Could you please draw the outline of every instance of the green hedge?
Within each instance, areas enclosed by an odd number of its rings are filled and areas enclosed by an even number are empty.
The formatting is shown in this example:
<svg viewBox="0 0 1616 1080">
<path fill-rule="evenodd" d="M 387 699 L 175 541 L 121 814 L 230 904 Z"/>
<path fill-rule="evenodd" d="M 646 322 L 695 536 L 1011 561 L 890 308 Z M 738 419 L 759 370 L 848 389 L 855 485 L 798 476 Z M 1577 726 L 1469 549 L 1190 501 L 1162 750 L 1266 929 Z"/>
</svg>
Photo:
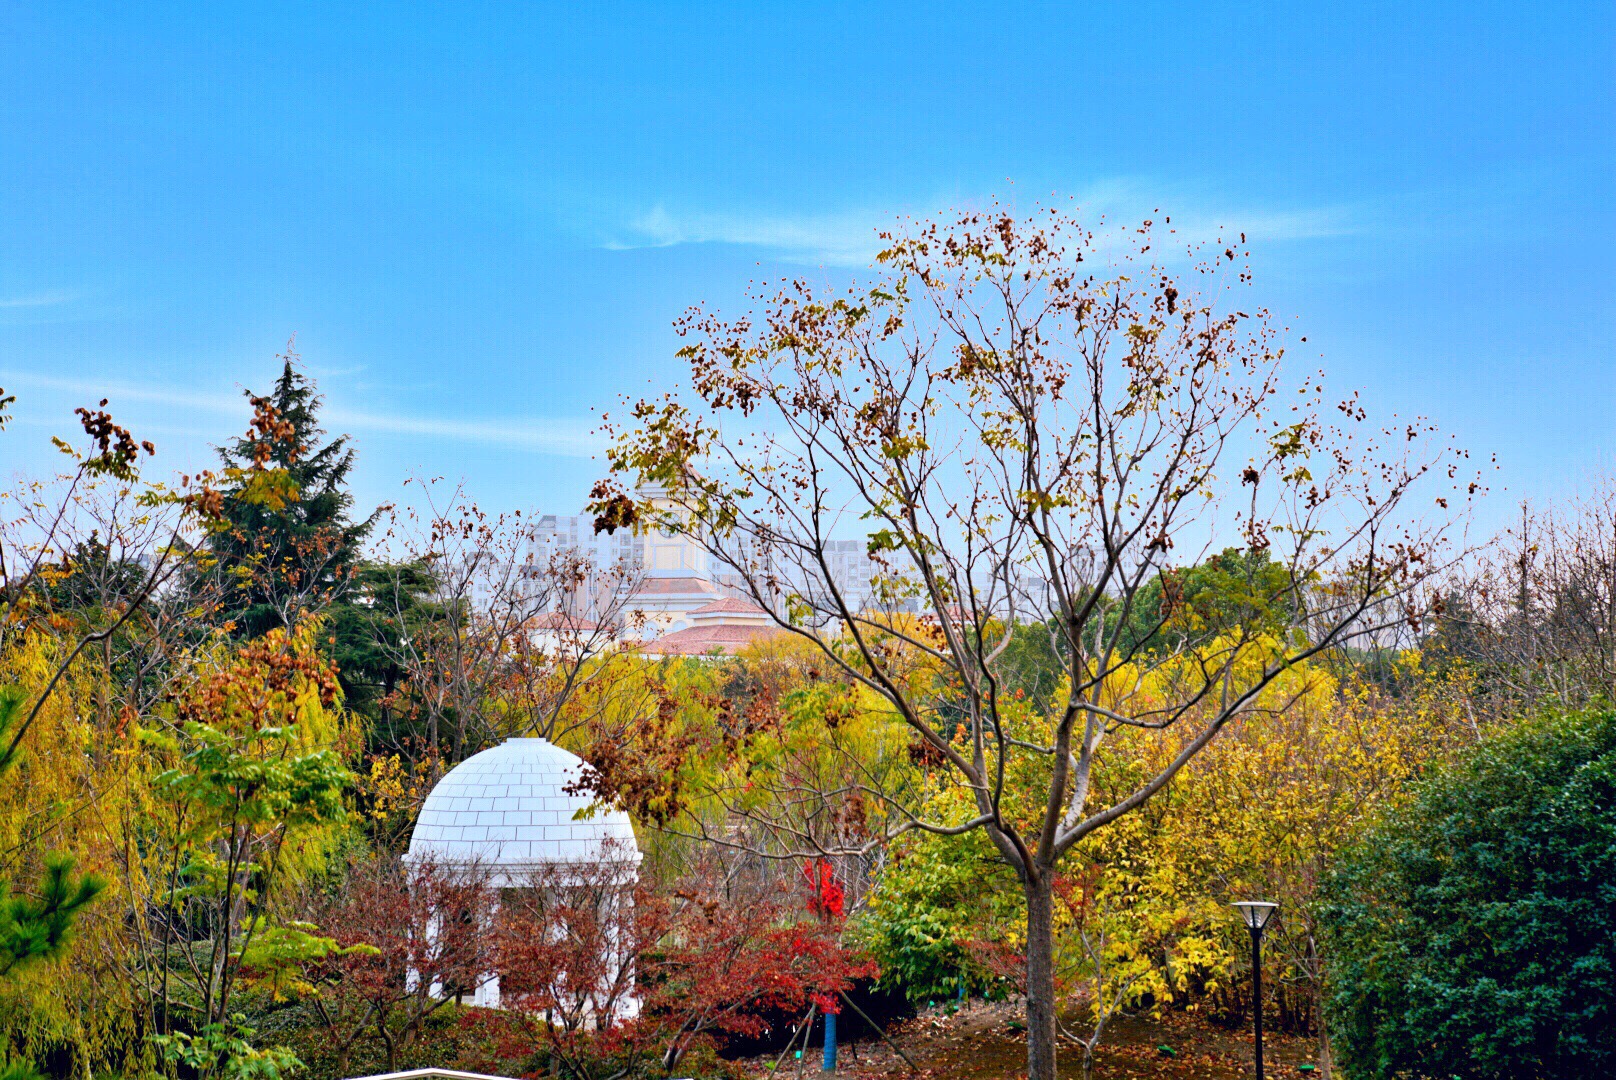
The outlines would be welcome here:
<svg viewBox="0 0 1616 1080">
<path fill-rule="evenodd" d="M 1321 913 L 1329 945 L 1329 1021 L 1344 1068 L 1351 1077 L 1513 1078 L 1606 1076 L 1616 1067 L 1616 712 L 1600 711 L 1535 717 L 1483 742 L 1475 752 L 1420 784 L 1409 803 L 1341 857 L 1324 888 Z"/>
</svg>

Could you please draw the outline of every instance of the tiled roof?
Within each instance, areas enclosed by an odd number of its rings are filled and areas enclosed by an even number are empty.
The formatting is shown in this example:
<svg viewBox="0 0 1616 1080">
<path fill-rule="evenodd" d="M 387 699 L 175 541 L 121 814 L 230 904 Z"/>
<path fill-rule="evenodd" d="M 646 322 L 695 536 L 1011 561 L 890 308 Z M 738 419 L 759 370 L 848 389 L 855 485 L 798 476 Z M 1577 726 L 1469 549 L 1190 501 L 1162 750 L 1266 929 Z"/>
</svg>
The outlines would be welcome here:
<svg viewBox="0 0 1616 1080">
<path fill-rule="evenodd" d="M 525 623 L 529 630 L 568 630 L 578 632 L 589 632 L 599 629 L 599 623 L 558 612 L 536 615 Z"/>
<path fill-rule="evenodd" d="M 716 651 L 728 655 L 734 655 L 746 646 L 787 632 L 776 627 L 743 625 L 713 625 L 692 627 L 665 635 L 640 647 L 640 651 L 646 654 L 696 656 L 708 655 Z"/>
<path fill-rule="evenodd" d="M 635 591 L 634 596 L 707 594 L 717 596 L 719 592 L 714 585 L 704 579 L 689 577 L 653 577 L 646 577 Z"/>
<path fill-rule="evenodd" d="M 515 738 L 481 752 L 456 766 L 428 793 L 410 840 L 408 857 L 412 862 L 429 860 L 446 865 L 480 865 L 491 869 L 529 867 L 545 864 L 571 864 L 639 857 L 630 818 L 620 810 L 596 808 L 590 816 L 577 820 L 574 815 L 593 804 L 589 795 L 568 795 L 563 789 L 578 777 L 582 759 L 540 738 Z"/>
<path fill-rule="evenodd" d="M 768 614 L 767 610 L 749 601 L 732 597 L 725 597 L 709 603 L 690 612 L 691 616 L 705 614 L 732 613 L 764 615 Z"/>
</svg>

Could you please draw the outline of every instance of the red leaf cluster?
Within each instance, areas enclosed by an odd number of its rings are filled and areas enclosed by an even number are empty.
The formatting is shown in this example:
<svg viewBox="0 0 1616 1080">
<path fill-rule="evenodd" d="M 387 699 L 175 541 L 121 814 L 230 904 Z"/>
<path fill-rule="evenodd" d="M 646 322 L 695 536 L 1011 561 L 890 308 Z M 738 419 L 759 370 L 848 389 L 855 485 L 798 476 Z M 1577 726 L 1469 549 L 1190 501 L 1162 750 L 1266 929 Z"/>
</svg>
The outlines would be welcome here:
<svg viewBox="0 0 1616 1080">
<path fill-rule="evenodd" d="M 321 931 L 343 947 L 370 946 L 373 951 L 353 951 L 325 957 L 305 965 L 305 978 L 312 985 L 311 1005 L 325 1028 L 341 1074 L 351 1049 L 361 1039 L 374 1037 L 382 1041 L 390 1069 L 396 1069 L 398 1047 L 417 1037 L 423 1020 L 459 995 L 473 993 L 495 964 L 485 933 L 494 896 L 484 873 L 474 868 L 445 869 L 422 863 L 406 869 L 392 862 L 360 863 L 343 893 L 311 912 Z"/>
<path fill-rule="evenodd" d="M 825 921 L 842 919 L 845 912 L 845 891 L 835 877 L 833 865 L 827 859 L 811 860 L 804 865 L 803 872 L 807 884 L 809 910 Z"/>
<path fill-rule="evenodd" d="M 827 864 L 816 865 L 812 895 L 783 881 L 762 879 L 703 864 L 667 892 L 632 882 L 615 870 L 585 870 L 525 891 L 501 911 L 498 949 L 502 1002 L 511 1012 L 505 1019 L 480 1018 L 480 1023 L 501 1025 L 500 1053 L 515 1057 L 543 1051 L 580 1071 L 586 1060 L 609 1059 L 622 1066 L 653 1054 L 670 1069 L 694 1049 L 767 1036 L 783 1015 L 794 1021 L 810 1007 L 837 1013 L 841 994 L 878 973 L 875 964 L 842 945 L 839 922 L 844 898 Z"/>
</svg>

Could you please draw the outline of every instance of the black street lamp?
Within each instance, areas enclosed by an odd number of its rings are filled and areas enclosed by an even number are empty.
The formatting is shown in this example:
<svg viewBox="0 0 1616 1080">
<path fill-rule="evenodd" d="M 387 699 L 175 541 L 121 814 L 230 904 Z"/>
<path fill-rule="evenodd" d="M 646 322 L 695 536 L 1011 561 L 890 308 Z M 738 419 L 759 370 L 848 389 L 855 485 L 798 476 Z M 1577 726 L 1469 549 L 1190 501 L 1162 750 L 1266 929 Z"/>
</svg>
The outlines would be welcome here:
<svg viewBox="0 0 1616 1080">
<path fill-rule="evenodd" d="M 1261 938 L 1266 926 L 1278 908 L 1277 903 L 1256 901 L 1243 901 L 1232 904 L 1239 910 L 1251 936 L 1253 976 L 1254 1045 L 1255 1073 L 1257 1080 L 1264 1080 L 1262 1033 L 1261 946 Z"/>
</svg>

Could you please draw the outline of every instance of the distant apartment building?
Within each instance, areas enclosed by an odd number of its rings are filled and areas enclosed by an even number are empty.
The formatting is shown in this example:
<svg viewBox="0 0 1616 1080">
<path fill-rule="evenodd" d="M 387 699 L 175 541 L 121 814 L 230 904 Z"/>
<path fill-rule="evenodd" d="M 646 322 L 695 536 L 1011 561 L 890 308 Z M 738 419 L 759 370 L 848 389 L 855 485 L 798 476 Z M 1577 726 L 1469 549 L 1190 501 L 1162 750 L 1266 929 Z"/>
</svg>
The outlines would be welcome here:
<svg viewBox="0 0 1616 1080">
<path fill-rule="evenodd" d="M 921 611 L 922 604 L 918 599 L 910 598 L 893 603 L 883 603 L 873 582 L 880 576 L 900 572 L 909 565 L 907 559 L 897 554 L 889 555 L 890 565 L 883 565 L 869 555 L 867 540 L 829 540 L 825 546 L 825 560 L 828 570 L 828 584 L 823 576 L 810 588 L 814 595 L 828 597 L 831 583 L 851 610 L 890 610 L 912 612 Z"/>
<path fill-rule="evenodd" d="M 595 566 L 605 569 L 622 563 L 632 567 L 640 567 L 643 561 L 643 547 L 640 539 L 631 530 L 621 529 L 611 534 L 595 532 L 592 517 L 588 515 L 561 515 L 547 514 L 539 518 L 531 531 L 531 545 L 535 563 L 546 562 L 550 554 L 565 551 L 574 551 L 588 558 Z"/>
<path fill-rule="evenodd" d="M 592 519 L 589 515 L 550 515 L 541 516 L 532 530 L 531 549 L 534 565 L 543 565 L 553 552 L 572 551 L 588 558 L 594 566 L 604 570 L 621 564 L 635 571 L 686 571 L 692 576 L 703 577 L 716 588 L 718 595 L 748 598 L 743 575 L 734 568 L 694 552 L 692 545 L 682 539 L 657 536 L 648 537 L 631 529 L 620 529 L 614 534 L 595 534 Z"/>
</svg>

